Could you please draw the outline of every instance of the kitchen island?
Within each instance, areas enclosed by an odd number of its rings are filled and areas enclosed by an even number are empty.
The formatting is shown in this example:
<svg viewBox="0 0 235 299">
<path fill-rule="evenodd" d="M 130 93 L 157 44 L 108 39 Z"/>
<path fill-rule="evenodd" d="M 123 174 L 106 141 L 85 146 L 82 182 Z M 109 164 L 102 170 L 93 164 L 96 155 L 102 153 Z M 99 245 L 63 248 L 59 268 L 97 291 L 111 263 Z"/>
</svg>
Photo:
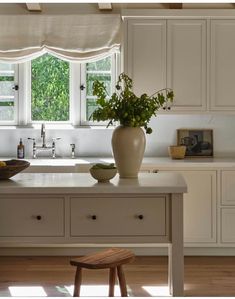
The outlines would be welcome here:
<svg viewBox="0 0 235 299">
<path fill-rule="evenodd" d="M 89 174 L 71 173 L 43 173 L 34 174 L 26 173 L 18 174 L 10 180 L 0 181 L 0 247 L 63 246 L 81 246 L 103 244 L 110 246 L 122 246 L 126 244 L 155 244 L 167 244 L 169 257 L 169 287 L 173 296 L 183 296 L 183 275 L 184 271 L 183 252 L 183 193 L 187 192 L 187 187 L 182 175 L 175 173 L 163 172 L 158 174 L 141 173 L 138 179 L 121 179 L 117 176 L 108 183 L 97 183 Z"/>
</svg>

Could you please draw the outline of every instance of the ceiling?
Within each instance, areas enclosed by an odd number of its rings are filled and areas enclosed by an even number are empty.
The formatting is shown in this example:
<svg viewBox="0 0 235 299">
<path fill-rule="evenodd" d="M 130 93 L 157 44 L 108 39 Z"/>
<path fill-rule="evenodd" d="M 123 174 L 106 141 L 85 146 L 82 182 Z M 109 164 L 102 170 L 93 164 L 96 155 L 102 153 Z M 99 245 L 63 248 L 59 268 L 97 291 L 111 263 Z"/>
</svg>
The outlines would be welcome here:
<svg viewBox="0 0 235 299">
<path fill-rule="evenodd" d="M 87 13 L 120 13 L 122 9 L 169 9 L 171 4 L 165 3 L 164 4 L 160 3 L 112 3 L 112 10 L 100 10 L 98 4 L 98 3 L 52 3 L 41 3 L 41 14 L 67 14 L 74 13 L 72 14 Z M 10 3 L 6 4 L 2 3 L 0 5 L 0 14 L 18 14 L 35 13 L 28 10 L 25 3 Z M 183 3 L 182 8 L 185 9 L 233 9 L 235 8 L 234 4 L 230 3 L 214 3 L 210 4 L 192 3 Z"/>
</svg>

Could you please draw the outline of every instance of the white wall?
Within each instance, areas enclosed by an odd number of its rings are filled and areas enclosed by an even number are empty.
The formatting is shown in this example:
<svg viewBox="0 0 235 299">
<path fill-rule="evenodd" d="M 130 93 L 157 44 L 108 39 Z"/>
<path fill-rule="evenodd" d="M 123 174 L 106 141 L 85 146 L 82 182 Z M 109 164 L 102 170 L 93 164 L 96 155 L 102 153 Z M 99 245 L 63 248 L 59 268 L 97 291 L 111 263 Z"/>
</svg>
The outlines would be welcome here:
<svg viewBox="0 0 235 299">
<path fill-rule="evenodd" d="M 176 130 L 180 128 L 210 128 L 214 129 L 214 152 L 215 156 L 235 156 L 235 116 L 215 115 L 160 115 L 156 118 L 152 119 L 151 123 L 153 130 L 152 134 L 147 136 L 147 144 L 145 156 L 167 156 L 167 146 L 176 143 Z M 62 139 L 57 142 L 57 154 L 63 157 L 69 156 L 71 152 L 70 147 L 70 143 L 76 143 L 76 156 L 112 156 L 111 143 L 112 129 L 91 129 L 87 128 L 69 129 L 47 129 L 47 140 L 49 141 L 53 137 L 61 137 Z M 33 137 L 37 138 L 37 142 L 41 144 L 40 133 L 40 129 L 25 128 L 7 129 L 2 127 L 0 130 L 0 156 L 16 156 L 16 148 L 20 138 L 22 138 L 26 148 L 26 156 L 29 157 L 32 155 L 32 142 L 26 139 L 29 137 Z"/>
</svg>

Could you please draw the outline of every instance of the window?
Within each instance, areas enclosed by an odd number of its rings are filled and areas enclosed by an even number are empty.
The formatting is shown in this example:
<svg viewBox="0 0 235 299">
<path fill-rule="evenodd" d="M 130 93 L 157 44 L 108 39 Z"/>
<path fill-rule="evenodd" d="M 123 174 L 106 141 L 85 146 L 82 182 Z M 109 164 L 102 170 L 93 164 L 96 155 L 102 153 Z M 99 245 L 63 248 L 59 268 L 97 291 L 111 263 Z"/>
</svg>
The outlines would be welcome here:
<svg viewBox="0 0 235 299">
<path fill-rule="evenodd" d="M 31 121 L 50 121 L 54 122 L 63 121 L 70 121 L 70 105 L 69 82 L 69 63 L 59 59 L 49 54 L 46 54 L 36 59 L 32 60 L 31 65 Z"/>
<path fill-rule="evenodd" d="M 108 95 L 111 95 L 115 88 L 116 76 L 118 72 L 119 54 L 113 54 L 103 59 L 96 61 L 82 64 L 78 63 L 70 63 L 59 59 L 49 54 L 45 54 L 29 62 L 17 64 L 0 63 L 0 125 L 28 125 L 32 123 L 44 122 L 55 123 L 70 123 L 76 126 L 89 125 L 106 125 L 106 123 L 94 122 L 89 119 L 96 106 L 96 99 L 92 93 L 92 87 L 94 80 L 99 80 L 105 83 L 107 89 Z"/>
<path fill-rule="evenodd" d="M 18 91 L 17 93 L 18 88 L 17 83 L 17 75 L 18 69 L 16 65 L 12 64 L 0 63 L 0 123 L 5 124 L 15 124 L 17 120 L 17 99 Z"/>
<path fill-rule="evenodd" d="M 95 80 L 100 80 L 98 81 L 104 82 L 108 95 L 111 96 L 112 90 L 112 61 L 111 57 L 107 57 L 106 59 L 100 60 L 96 62 L 88 63 L 85 66 L 86 79 L 86 83 L 87 89 L 86 87 L 85 104 L 86 114 L 85 118 L 87 122 L 89 120 L 91 115 L 96 108 L 97 107 L 95 98 L 93 95 L 92 87 Z"/>
</svg>

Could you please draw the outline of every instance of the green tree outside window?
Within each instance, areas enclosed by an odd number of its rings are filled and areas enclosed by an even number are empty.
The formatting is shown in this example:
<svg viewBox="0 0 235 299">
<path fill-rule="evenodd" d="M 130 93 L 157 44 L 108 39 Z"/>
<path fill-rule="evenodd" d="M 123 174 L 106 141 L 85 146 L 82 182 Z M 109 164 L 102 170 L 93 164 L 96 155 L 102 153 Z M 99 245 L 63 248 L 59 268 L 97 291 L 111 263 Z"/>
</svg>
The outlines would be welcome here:
<svg viewBox="0 0 235 299">
<path fill-rule="evenodd" d="M 69 102 L 69 63 L 59 59 L 49 54 L 46 54 L 36 59 L 32 60 L 31 65 L 31 115 L 32 121 L 69 121 L 69 111 L 70 107 Z"/>
</svg>

